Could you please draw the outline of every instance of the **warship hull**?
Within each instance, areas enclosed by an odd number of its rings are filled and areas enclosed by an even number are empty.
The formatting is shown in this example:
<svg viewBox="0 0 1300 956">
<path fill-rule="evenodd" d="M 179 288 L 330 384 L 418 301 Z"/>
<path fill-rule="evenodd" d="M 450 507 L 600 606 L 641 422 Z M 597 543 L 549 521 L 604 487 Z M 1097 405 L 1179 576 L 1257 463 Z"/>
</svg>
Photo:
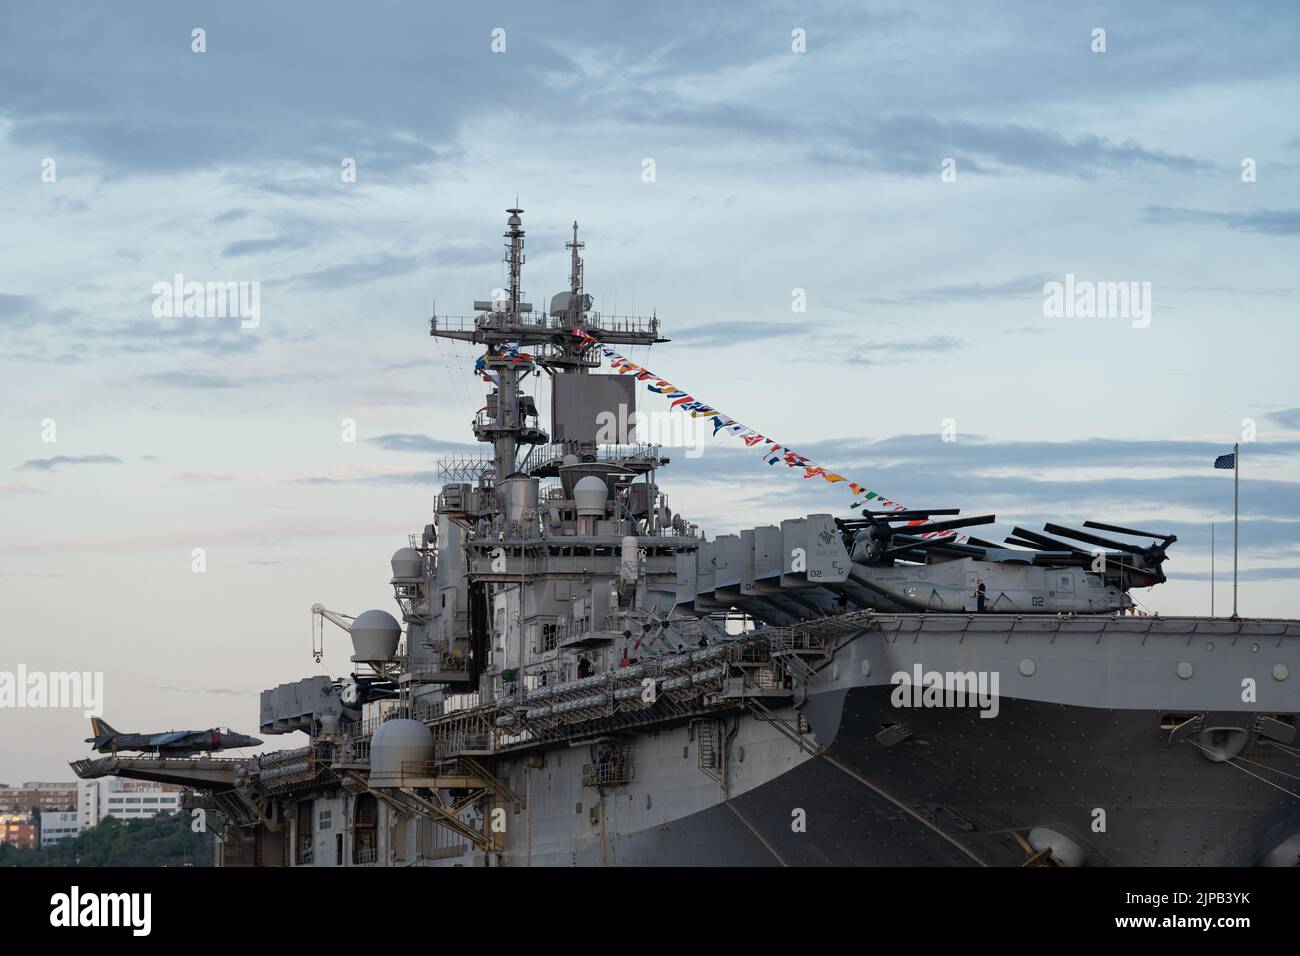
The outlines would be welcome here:
<svg viewBox="0 0 1300 956">
<path fill-rule="evenodd" d="M 266 762 L 107 759 L 77 764 L 81 776 L 111 774 L 194 785 L 213 793 L 231 825 L 218 846 L 222 865 L 321 866 L 1022 866 L 1029 863 L 1101 866 L 1294 866 L 1300 857 L 1300 748 L 1293 746 L 1299 702 L 1300 622 L 899 614 L 875 616 L 870 626 L 843 633 L 819 662 L 759 697 L 697 699 L 695 709 L 620 727 L 599 716 L 576 721 L 549 739 L 473 758 L 490 783 L 461 780 L 445 769 L 439 779 L 378 781 L 337 763 L 312 762 L 309 748 Z M 904 677 L 933 673 L 928 696 Z M 456 820 L 431 808 L 435 789 L 442 807 L 456 807 Z M 617 753 L 617 770 L 607 773 L 603 755 Z"/>
<path fill-rule="evenodd" d="M 1191 746 L 1169 745 L 1159 712 L 1101 710 L 1004 699 L 996 727 L 932 712 L 921 716 L 904 745 L 884 748 L 874 738 L 898 716 L 883 689 L 854 689 L 822 705 L 842 710 L 836 737 L 827 750 L 768 782 L 689 816 L 637 831 L 587 839 L 582 849 L 533 854 L 532 865 L 713 866 L 1023 866 L 1031 855 L 1017 839 L 1042 826 L 1071 840 L 1085 865 L 1148 866 L 1254 866 L 1300 831 L 1300 799 L 1227 763 L 1210 764 Z M 1300 758 L 1277 751 L 1261 754 L 1260 776 L 1277 780 L 1300 772 Z M 1097 808 L 1107 810 L 1104 832 L 1092 832 Z M 802 810 L 807 828 L 796 828 L 792 814 Z"/>
<path fill-rule="evenodd" d="M 509 771 L 529 792 L 528 814 L 498 861 L 505 865 L 945 865 L 1023 865 L 1040 852 L 1072 865 L 1211 866 L 1295 863 L 1300 801 L 1291 785 L 1300 773 L 1300 751 L 1289 745 L 1298 706 L 1294 678 L 1300 626 L 1293 622 L 1113 618 L 1032 620 L 1006 616 L 895 615 L 843 641 L 787 706 L 721 719 L 722 731 L 711 736 L 691 725 L 633 736 L 627 744 L 634 777 L 621 787 L 595 788 L 578 786 L 574 759 L 557 749 Z M 914 706 L 897 681 L 921 662 L 933 673 L 996 673 L 1004 693 L 966 706 Z M 701 774 L 699 751 L 729 736 L 716 778 Z M 789 738 L 803 719 L 805 748 Z M 1243 703 L 1243 683 L 1264 703 Z M 1140 696 L 1163 706 L 1123 706 Z M 1089 706 L 1086 698 L 1117 706 Z"/>
</svg>

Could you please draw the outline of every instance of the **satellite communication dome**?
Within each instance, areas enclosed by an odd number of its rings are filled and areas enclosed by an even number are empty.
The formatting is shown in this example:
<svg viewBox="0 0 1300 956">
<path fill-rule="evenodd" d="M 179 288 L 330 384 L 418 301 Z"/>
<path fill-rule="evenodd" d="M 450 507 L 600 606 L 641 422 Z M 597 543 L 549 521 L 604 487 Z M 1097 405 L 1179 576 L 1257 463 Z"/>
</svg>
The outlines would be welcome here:
<svg viewBox="0 0 1300 956">
<path fill-rule="evenodd" d="M 390 561 L 394 579 L 420 579 L 423 575 L 423 555 L 414 548 L 404 547 L 394 553 Z"/>
<path fill-rule="evenodd" d="M 401 627 L 393 616 L 382 610 L 369 610 L 364 612 L 353 621 L 350 630 L 354 648 L 353 662 L 390 661 L 395 656 L 401 633 Z"/>
<path fill-rule="evenodd" d="M 605 505 L 608 494 L 607 486 L 601 478 L 593 475 L 588 475 L 578 481 L 574 487 L 574 498 L 577 514 L 581 516 L 603 516 L 605 512 Z"/>
<path fill-rule="evenodd" d="M 408 719 L 394 719 L 382 723 L 372 736 L 369 783 L 373 787 L 399 787 L 403 785 L 403 765 L 406 764 L 406 775 L 424 776 L 424 772 L 412 765 L 422 765 L 432 761 L 435 755 L 435 742 L 433 732 L 422 722 Z"/>
</svg>

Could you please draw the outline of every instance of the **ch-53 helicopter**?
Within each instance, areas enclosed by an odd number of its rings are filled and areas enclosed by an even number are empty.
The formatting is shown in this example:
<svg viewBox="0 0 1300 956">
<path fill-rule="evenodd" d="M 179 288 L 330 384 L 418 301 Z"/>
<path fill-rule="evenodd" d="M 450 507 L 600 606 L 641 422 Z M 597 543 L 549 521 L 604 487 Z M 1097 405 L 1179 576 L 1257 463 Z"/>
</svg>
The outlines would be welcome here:
<svg viewBox="0 0 1300 956">
<path fill-rule="evenodd" d="M 944 534 L 962 528 L 994 522 L 994 514 L 934 521 L 933 516 L 958 514 L 959 509 L 922 509 L 890 512 L 866 512 L 862 518 L 835 519 L 852 562 L 849 578 L 893 603 L 916 611 L 1022 613 L 1100 613 L 1129 611 L 1134 605 L 1128 590 L 1165 582 L 1162 566 L 1177 535 L 1153 533 L 1090 521 L 1084 522 L 1084 528 L 1154 540 L 1144 545 L 1108 538 L 1052 523 L 1044 525 L 1045 532 L 1094 546 L 1091 550 L 1017 526 L 1005 540 L 1007 547 L 965 535 Z"/>
</svg>

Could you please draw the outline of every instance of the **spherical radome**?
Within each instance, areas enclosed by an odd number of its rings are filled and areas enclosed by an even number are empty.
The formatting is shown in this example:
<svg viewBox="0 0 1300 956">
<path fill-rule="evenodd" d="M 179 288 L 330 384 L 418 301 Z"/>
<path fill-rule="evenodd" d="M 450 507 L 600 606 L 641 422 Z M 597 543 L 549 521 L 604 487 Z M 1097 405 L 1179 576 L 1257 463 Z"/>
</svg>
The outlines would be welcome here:
<svg viewBox="0 0 1300 956">
<path fill-rule="evenodd" d="M 605 511 L 605 505 L 608 494 L 608 487 L 600 477 L 589 475 L 579 480 L 574 487 L 574 498 L 576 511 L 580 515 L 603 515 Z"/>
<path fill-rule="evenodd" d="M 350 630 L 354 648 L 353 660 L 358 662 L 391 660 L 395 655 L 401 635 L 401 626 L 392 615 L 382 610 L 369 610 L 364 612 L 353 621 Z"/>
<path fill-rule="evenodd" d="M 393 719 L 382 723 L 371 739 L 370 771 L 369 782 L 372 787 L 402 787 L 402 777 L 424 776 L 423 766 L 433 760 L 435 755 L 435 742 L 433 733 L 427 726 L 419 721 L 408 719 Z"/>
<path fill-rule="evenodd" d="M 403 579 L 420 578 L 423 573 L 423 556 L 418 550 L 408 547 L 400 549 L 393 554 L 391 561 L 392 574 L 394 578 Z"/>
</svg>

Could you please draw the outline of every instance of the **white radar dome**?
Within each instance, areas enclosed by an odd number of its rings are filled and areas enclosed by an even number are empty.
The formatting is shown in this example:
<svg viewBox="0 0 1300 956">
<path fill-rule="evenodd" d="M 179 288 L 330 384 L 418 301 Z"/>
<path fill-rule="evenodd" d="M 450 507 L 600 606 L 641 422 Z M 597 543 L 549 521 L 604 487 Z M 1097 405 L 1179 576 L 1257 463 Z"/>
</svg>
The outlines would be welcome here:
<svg viewBox="0 0 1300 956">
<path fill-rule="evenodd" d="M 401 626 L 393 616 L 383 610 L 368 610 L 359 615 L 353 622 L 350 629 L 354 650 L 353 662 L 390 661 L 395 655 L 401 635 Z"/>
<path fill-rule="evenodd" d="M 394 553 L 391 559 L 393 578 L 398 579 L 417 579 L 423 576 L 423 556 L 418 550 L 408 547 L 400 549 Z"/>
<path fill-rule="evenodd" d="M 433 760 L 435 755 L 435 742 L 433 732 L 423 722 L 407 719 L 394 719 L 382 723 L 372 736 L 369 783 L 373 787 L 399 787 L 403 785 L 403 776 L 427 776 L 423 766 Z"/>
<path fill-rule="evenodd" d="M 605 483 L 600 477 L 589 475 L 578 481 L 574 487 L 574 496 L 576 511 L 579 516 L 604 516 L 608 491 Z"/>
</svg>

